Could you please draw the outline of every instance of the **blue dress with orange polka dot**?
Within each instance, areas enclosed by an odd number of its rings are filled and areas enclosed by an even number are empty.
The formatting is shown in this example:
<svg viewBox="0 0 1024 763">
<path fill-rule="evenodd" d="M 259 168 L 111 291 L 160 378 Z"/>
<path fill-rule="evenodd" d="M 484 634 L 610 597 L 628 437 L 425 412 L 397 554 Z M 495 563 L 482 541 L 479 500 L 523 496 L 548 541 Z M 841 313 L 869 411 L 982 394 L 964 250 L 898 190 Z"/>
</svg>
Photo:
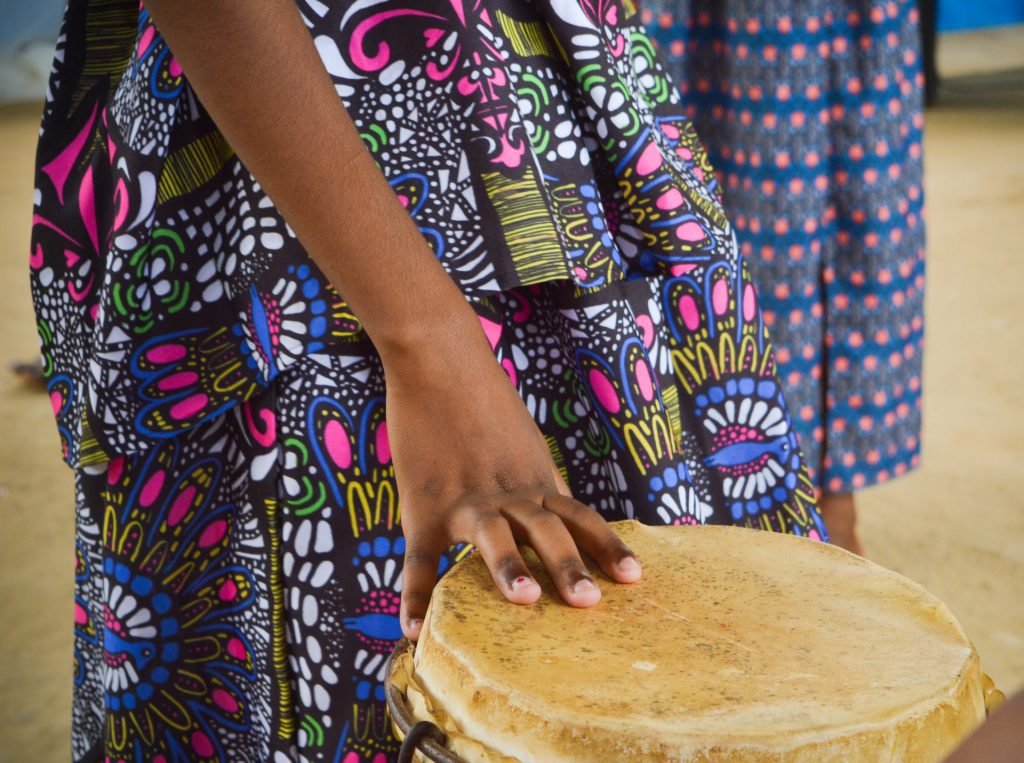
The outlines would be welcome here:
<svg viewBox="0 0 1024 763">
<path fill-rule="evenodd" d="M 724 188 L 726 206 L 755 276 L 778 349 L 777 357 L 804 448 L 818 485 L 829 493 L 849 492 L 905 473 L 919 463 L 923 332 L 924 236 L 922 172 L 922 80 L 917 3 L 912 0 L 650 0 L 644 19 L 674 71 L 690 115 L 709 149 Z"/>
</svg>

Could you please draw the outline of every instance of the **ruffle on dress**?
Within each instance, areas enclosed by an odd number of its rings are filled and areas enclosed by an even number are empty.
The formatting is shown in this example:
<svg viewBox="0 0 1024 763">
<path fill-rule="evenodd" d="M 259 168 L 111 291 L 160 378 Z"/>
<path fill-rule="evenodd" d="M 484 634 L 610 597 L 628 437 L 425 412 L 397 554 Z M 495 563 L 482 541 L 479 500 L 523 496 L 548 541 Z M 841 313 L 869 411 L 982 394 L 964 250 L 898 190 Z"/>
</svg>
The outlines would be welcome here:
<svg viewBox="0 0 1024 763">
<path fill-rule="evenodd" d="M 308 257 L 276 209 L 215 128 L 145 8 L 122 0 L 80 0 L 69 6 L 54 65 L 39 150 L 31 265 L 43 358 L 67 462 L 78 467 L 144 448 L 221 414 L 309 355 L 359 335 L 358 322 Z M 445 268 L 471 301 L 539 282 L 564 281 L 583 293 L 633 278 L 687 276 L 699 282 L 720 265 L 737 272 L 738 254 L 704 153 L 631 2 L 443 2 L 439 0 L 333 3 L 308 0 L 299 5 L 321 58 L 379 166 Z"/>
</svg>

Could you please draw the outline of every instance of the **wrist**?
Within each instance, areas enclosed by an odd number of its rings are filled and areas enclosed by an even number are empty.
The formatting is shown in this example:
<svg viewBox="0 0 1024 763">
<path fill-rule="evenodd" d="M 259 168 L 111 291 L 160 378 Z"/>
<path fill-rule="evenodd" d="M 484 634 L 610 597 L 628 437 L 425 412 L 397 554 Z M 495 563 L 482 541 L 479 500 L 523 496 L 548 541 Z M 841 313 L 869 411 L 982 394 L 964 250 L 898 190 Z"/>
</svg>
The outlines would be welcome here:
<svg viewBox="0 0 1024 763">
<path fill-rule="evenodd" d="M 414 319 L 389 321 L 368 332 L 387 372 L 398 372 L 402 369 L 461 364 L 476 358 L 485 358 L 494 361 L 476 313 L 460 294 L 457 303 L 441 306 L 435 305 L 421 312 Z"/>
</svg>

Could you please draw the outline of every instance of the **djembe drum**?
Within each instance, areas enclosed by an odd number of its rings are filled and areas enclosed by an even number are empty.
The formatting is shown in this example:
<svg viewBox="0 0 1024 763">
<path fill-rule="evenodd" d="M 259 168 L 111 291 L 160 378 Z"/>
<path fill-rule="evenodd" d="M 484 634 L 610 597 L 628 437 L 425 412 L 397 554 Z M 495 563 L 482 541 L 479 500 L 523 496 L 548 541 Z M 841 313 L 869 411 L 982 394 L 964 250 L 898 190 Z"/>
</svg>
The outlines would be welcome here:
<svg viewBox="0 0 1024 763">
<path fill-rule="evenodd" d="M 893 572 L 834 547 L 790 536 L 728 527 L 648 527 L 626 521 L 613 526 L 644 564 L 643 580 L 621 586 L 594 572 L 605 597 L 596 608 L 581 610 L 563 604 L 534 556 L 526 556 L 545 593 L 534 606 L 512 606 L 498 594 L 481 559 L 472 557 L 456 566 L 436 587 L 418 646 L 400 644 L 389 666 L 388 702 L 401 738 L 415 722 L 438 738 L 420 747 L 429 759 L 445 761 L 747 761 L 938 761 L 986 717 L 986 686 L 975 650 L 948 609 L 918 585 Z"/>
</svg>

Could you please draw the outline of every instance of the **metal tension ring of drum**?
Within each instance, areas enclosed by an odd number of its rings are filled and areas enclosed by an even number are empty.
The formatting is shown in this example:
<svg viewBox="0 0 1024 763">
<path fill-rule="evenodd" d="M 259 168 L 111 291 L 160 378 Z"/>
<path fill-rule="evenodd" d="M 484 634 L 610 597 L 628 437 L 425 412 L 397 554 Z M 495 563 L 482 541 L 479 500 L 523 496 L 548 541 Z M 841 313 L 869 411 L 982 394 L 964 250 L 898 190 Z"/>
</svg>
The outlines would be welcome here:
<svg viewBox="0 0 1024 763">
<path fill-rule="evenodd" d="M 411 648 L 411 643 L 403 637 L 397 644 L 386 665 L 386 705 L 395 726 L 403 738 L 398 758 L 398 763 L 412 763 L 416 751 L 433 763 L 466 763 L 462 759 L 446 748 L 447 737 L 440 727 L 429 721 L 417 721 L 412 715 L 401 692 L 391 680 L 395 656 L 403 654 Z"/>
</svg>

